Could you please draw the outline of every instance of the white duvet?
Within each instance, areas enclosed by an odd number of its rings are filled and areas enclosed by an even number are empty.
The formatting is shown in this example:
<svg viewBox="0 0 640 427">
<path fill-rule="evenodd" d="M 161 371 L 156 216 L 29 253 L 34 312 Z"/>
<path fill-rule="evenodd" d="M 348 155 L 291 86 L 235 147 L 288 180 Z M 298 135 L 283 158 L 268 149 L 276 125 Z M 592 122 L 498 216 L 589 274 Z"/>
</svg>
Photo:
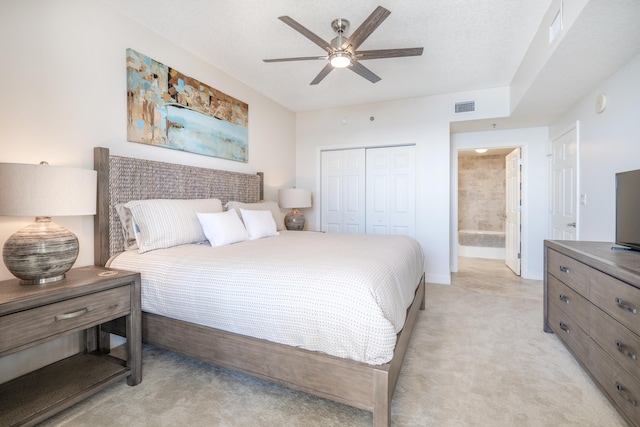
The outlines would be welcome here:
<svg viewBox="0 0 640 427">
<path fill-rule="evenodd" d="M 207 244 L 178 246 L 139 254 L 136 250 L 123 252 L 110 261 L 110 267 L 140 272 L 142 277 L 142 310 L 148 312 L 223 330 L 371 364 L 383 364 L 392 359 L 397 335 L 404 325 L 406 310 L 412 302 L 416 288 L 423 273 L 423 252 L 415 240 L 406 236 L 337 234 L 284 231 L 278 236 L 213 248 Z"/>
</svg>

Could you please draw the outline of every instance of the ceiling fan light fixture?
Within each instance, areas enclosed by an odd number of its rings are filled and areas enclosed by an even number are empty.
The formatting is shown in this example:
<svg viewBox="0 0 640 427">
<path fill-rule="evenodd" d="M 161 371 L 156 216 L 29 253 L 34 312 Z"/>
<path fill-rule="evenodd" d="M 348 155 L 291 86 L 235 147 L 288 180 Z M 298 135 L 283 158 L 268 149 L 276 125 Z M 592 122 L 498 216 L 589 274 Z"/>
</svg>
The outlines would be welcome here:
<svg viewBox="0 0 640 427">
<path fill-rule="evenodd" d="M 345 68 L 351 65 L 351 60 L 352 60 L 351 56 L 348 52 L 344 52 L 337 51 L 330 54 L 330 61 L 331 65 L 335 68 Z"/>
<path fill-rule="evenodd" d="M 266 62 L 281 62 L 315 60 L 321 60 L 328 61 L 309 85 L 317 85 L 335 68 L 347 68 L 372 83 L 378 82 L 382 79 L 362 64 L 361 60 L 417 56 L 423 55 L 423 48 L 382 49 L 359 51 L 360 45 L 372 34 L 391 12 L 379 5 L 360 25 L 348 38 L 346 34 L 350 24 L 348 20 L 339 18 L 332 21 L 331 26 L 337 36 L 329 43 L 290 17 L 285 15 L 277 18 L 318 46 L 327 53 L 323 56 L 300 57 L 267 59 L 262 60 Z"/>
</svg>

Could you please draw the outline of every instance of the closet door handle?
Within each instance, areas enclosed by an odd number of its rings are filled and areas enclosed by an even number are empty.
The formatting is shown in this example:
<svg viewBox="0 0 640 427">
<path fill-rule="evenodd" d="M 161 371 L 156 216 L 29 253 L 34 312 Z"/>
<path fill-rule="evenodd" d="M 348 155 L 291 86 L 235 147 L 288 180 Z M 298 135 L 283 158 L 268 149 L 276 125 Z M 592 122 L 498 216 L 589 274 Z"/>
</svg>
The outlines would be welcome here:
<svg viewBox="0 0 640 427">
<path fill-rule="evenodd" d="M 615 298 L 615 303 L 621 308 L 630 312 L 635 315 L 636 313 L 637 315 L 637 308 L 629 305 L 619 298 Z"/>
<path fill-rule="evenodd" d="M 615 342 L 618 349 L 621 353 L 635 361 L 637 360 L 637 355 L 628 350 L 624 344 L 620 341 L 619 340 Z"/>
<path fill-rule="evenodd" d="M 616 388 L 621 396 L 635 407 L 639 406 L 637 400 L 633 398 L 633 396 L 629 394 L 627 389 L 619 383 L 616 382 Z"/>
</svg>

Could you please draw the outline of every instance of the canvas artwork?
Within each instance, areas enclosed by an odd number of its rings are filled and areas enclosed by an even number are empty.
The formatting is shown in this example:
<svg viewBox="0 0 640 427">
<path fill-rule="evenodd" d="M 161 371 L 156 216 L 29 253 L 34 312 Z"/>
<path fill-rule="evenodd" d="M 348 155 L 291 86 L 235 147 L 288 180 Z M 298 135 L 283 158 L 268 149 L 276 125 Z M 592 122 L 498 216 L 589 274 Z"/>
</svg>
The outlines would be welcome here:
<svg viewBox="0 0 640 427">
<path fill-rule="evenodd" d="M 240 101 L 131 49 L 127 49 L 127 81 L 128 113 L 127 136 L 128 141 L 158 146 L 226 159 L 248 162 L 248 104 Z"/>
</svg>

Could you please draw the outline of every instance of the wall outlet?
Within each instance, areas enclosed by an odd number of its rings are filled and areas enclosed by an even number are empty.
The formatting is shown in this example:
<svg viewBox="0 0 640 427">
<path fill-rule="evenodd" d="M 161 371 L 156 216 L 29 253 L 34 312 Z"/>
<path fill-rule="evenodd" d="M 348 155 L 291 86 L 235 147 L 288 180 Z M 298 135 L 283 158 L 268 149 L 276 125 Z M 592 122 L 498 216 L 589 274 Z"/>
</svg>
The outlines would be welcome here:
<svg viewBox="0 0 640 427">
<path fill-rule="evenodd" d="M 580 197 L 580 204 L 582 205 L 586 205 L 587 203 L 587 195 L 585 194 L 581 194 Z"/>
</svg>

